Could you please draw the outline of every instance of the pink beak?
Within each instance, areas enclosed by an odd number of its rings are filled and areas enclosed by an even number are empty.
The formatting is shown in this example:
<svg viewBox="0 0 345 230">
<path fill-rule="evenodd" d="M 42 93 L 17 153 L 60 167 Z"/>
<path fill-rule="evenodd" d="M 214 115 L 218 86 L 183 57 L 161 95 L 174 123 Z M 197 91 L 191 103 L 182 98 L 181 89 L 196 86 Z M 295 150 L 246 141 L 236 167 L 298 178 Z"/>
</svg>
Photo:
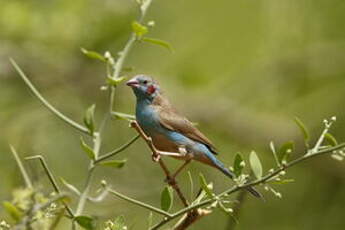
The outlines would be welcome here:
<svg viewBox="0 0 345 230">
<path fill-rule="evenodd" d="M 126 82 L 126 85 L 131 87 L 135 87 L 135 88 L 139 86 L 139 82 L 134 78 L 135 79 L 132 79 Z"/>
</svg>

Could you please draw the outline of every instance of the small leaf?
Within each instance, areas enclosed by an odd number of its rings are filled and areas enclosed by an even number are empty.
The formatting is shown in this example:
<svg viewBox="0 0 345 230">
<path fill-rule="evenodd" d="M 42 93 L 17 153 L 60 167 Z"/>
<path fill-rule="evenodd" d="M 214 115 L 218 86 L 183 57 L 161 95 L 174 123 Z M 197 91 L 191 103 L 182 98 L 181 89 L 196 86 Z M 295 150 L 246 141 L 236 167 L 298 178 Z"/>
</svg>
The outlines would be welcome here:
<svg viewBox="0 0 345 230">
<path fill-rule="evenodd" d="M 64 179 L 61 177 L 60 178 L 61 183 L 71 191 L 78 195 L 79 195 L 81 194 L 79 190 L 73 185 L 69 183 Z"/>
<path fill-rule="evenodd" d="M 190 184 L 190 192 L 191 200 L 195 198 L 193 198 L 194 196 L 194 184 L 192 176 L 190 171 L 188 171 L 188 176 Z"/>
<path fill-rule="evenodd" d="M 324 137 L 325 137 L 325 139 L 331 146 L 335 146 L 339 144 L 338 143 L 336 139 L 332 134 L 328 133 L 326 133 Z"/>
<path fill-rule="evenodd" d="M 285 143 L 280 147 L 279 152 L 278 159 L 281 164 L 284 160 L 286 163 L 294 149 L 294 142 L 292 141 L 290 141 Z"/>
<path fill-rule="evenodd" d="M 86 48 L 81 48 L 82 53 L 83 53 L 88 57 L 93 59 L 97 59 L 101 61 L 106 62 L 106 58 L 102 55 L 94 51 L 90 51 L 85 49 Z"/>
<path fill-rule="evenodd" d="M 88 129 L 91 134 L 93 134 L 95 129 L 94 120 L 94 114 L 95 108 L 95 104 L 91 105 L 86 111 L 84 117 L 84 123 L 85 125 Z"/>
<path fill-rule="evenodd" d="M 170 43 L 163 40 L 153 38 L 145 37 L 140 40 L 142 41 L 147 42 L 152 44 L 160 46 L 167 49 L 171 52 L 173 52 L 173 49 Z"/>
<path fill-rule="evenodd" d="M 297 124 L 301 131 L 303 135 L 305 142 L 306 146 L 310 145 L 308 144 L 310 137 L 309 132 L 305 125 L 304 124 L 298 117 L 295 117 L 294 120 L 296 124 Z"/>
<path fill-rule="evenodd" d="M 119 112 L 113 112 L 112 114 L 116 119 L 120 119 L 128 121 L 131 121 L 136 119 L 134 115 L 130 114 L 123 113 Z"/>
<path fill-rule="evenodd" d="M 79 225 L 85 229 L 90 230 L 92 230 L 96 228 L 96 224 L 94 219 L 88 216 L 78 216 L 73 219 L 79 224 Z"/>
<path fill-rule="evenodd" d="M 213 188 L 211 187 L 213 187 L 212 184 L 210 184 L 208 185 L 204 176 L 201 172 L 199 175 L 199 181 L 202 188 L 206 193 L 209 198 L 212 198 L 214 195 L 212 191 Z"/>
<path fill-rule="evenodd" d="M 110 77 L 107 77 L 107 84 L 112 86 L 116 86 L 122 82 L 127 78 L 123 76 L 115 79 Z"/>
<path fill-rule="evenodd" d="M 90 159 L 95 160 L 95 156 L 96 156 L 94 152 L 84 141 L 82 137 L 80 139 L 81 146 L 84 151 Z"/>
<path fill-rule="evenodd" d="M 116 168 L 122 168 L 125 164 L 127 161 L 127 159 L 122 159 L 124 160 L 114 160 L 104 161 L 100 162 L 100 165 Z"/>
<path fill-rule="evenodd" d="M 135 20 L 132 24 L 132 28 L 134 33 L 135 33 L 138 38 L 140 38 L 144 35 L 148 33 L 148 28 L 145 26 L 136 21 Z"/>
<path fill-rule="evenodd" d="M 262 166 L 260 160 L 257 155 L 253 150 L 250 155 L 250 158 L 249 159 L 252 170 L 254 174 L 257 178 L 258 179 L 260 179 L 262 176 L 262 171 L 263 173 Z"/>
<path fill-rule="evenodd" d="M 274 143 L 272 140 L 270 143 L 270 148 L 273 154 L 275 160 L 278 166 L 280 166 L 280 162 L 275 148 Z"/>
<path fill-rule="evenodd" d="M 9 215 L 17 222 L 19 222 L 23 215 L 22 211 L 19 210 L 16 206 L 9 202 L 8 201 L 4 201 L 3 204 L 4 208 Z"/>
<path fill-rule="evenodd" d="M 173 202 L 173 193 L 171 187 L 167 186 L 163 189 L 163 190 L 161 194 L 161 209 L 165 211 L 169 211 L 171 209 Z"/>
<path fill-rule="evenodd" d="M 245 167 L 245 163 L 242 157 L 238 152 L 235 157 L 233 166 L 235 175 L 236 175 L 236 177 L 240 176 L 244 167 Z"/>
</svg>

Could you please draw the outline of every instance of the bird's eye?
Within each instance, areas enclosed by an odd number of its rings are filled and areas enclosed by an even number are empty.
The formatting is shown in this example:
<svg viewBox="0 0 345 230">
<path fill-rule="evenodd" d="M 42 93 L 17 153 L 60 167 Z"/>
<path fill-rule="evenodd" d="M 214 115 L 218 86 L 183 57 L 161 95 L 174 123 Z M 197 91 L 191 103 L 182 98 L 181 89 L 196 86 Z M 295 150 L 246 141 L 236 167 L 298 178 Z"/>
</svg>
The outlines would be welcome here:
<svg viewBox="0 0 345 230">
<path fill-rule="evenodd" d="M 143 83 L 144 84 L 146 85 L 148 82 L 147 80 L 144 80 Z"/>
</svg>

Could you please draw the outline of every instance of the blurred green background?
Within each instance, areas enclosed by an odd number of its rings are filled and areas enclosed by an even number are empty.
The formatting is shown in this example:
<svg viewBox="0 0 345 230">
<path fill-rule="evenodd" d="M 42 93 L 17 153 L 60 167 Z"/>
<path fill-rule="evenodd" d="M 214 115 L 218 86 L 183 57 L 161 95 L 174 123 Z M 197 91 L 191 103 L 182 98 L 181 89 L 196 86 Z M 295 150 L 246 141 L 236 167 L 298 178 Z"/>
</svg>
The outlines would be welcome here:
<svg viewBox="0 0 345 230">
<path fill-rule="evenodd" d="M 292 0 L 286 1 L 268 0 L 240 1 L 154 0 L 146 21 L 155 20 L 156 24 L 149 36 L 170 41 L 176 51 L 172 54 L 160 47 L 147 44 L 136 44 L 127 61 L 127 66 L 135 66 L 135 71 L 129 74 L 144 73 L 154 76 L 160 83 L 166 94 L 177 107 L 192 120 L 200 124 L 200 128 L 218 146 L 220 159 L 230 166 L 237 151 L 246 156 L 254 148 L 262 159 L 266 171 L 275 165 L 267 144 L 272 140 L 278 145 L 290 140 L 297 141 L 296 155 L 302 152 L 302 135 L 293 121 L 294 116 L 300 117 L 311 130 L 313 142 L 323 129 L 322 119 L 336 115 L 338 119 L 331 132 L 341 141 L 345 139 L 344 101 L 345 89 L 345 2 L 341 0 Z M 48 111 L 32 95 L 9 63 L 8 58 L 13 57 L 25 71 L 44 96 L 60 110 L 80 123 L 85 109 L 93 103 L 97 104 L 96 116 L 99 121 L 107 108 L 107 93 L 98 89 L 104 84 L 105 72 L 103 64 L 85 57 L 80 51 L 80 46 L 102 53 L 108 49 L 115 54 L 123 47 L 131 30 L 130 24 L 138 15 L 136 1 L 122 0 L 0 0 L 0 122 L 1 126 L 0 147 L 0 200 L 10 200 L 12 190 L 23 185 L 19 171 L 10 153 L 8 143 L 14 145 L 22 157 L 43 153 L 56 176 L 61 176 L 78 187 L 83 186 L 88 161 L 79 146 L 80 133 L 67 126 Z M 243 207 L 237 230 L 270 229 L 288 230 L 329 229 L 336 230 L 345 228 L 344 212 L 345 176 L 344 164 L 325 156 L 299 165 L 289 171 L 288 176 L 296 179 L 295 183 L 274 187 L 284 195 L 282 201 L 267 192 L 265 204 L 249 196 Z M 105 179 L 118 191 L 158 206 L 164 178 L 159 167 L 152 163 L 150 154 L 141 139 L 120 155 L 117 159 L 128 158 L 128 164 L 121 170 L 99 168 L 96 173 L 95 188 L 101 179 Z M 144 229 L 148 212 L 116 198 L 110 197 L 104 202 L 96 205 L 88 205 L 86 213 L 99 215 L 102 220 L 123 214 L 128 224 L 135 229 Z M 107 128 L 106 139 L 101 151 L 106 152 L 120 145 L 135 134 L 125 121 L 114 121 Z M 194 163 L 189 169 L 196 180 L 199 172 L 203 172 L 209 181 L 214 181 L 216 191 L 221 191 L 231 184 L 225 176 L 213 169 Z M 195 224 L 191 229 L 227 229 L 229 218 L 219 210 Z M 128 87 L 121 85 L 117 90 L 116 109 L 123 112 L 134 113 L 134 97 Z M 52 191 L 45 175 L 36 162 L 25 164 L 36 183 L 46 192 Z M 180 177 L 180 184 L 185 192 L 190 193 L 186 173 Z M 169 160 L 169 166 L 177 167 L 180 162 Z M 6 218 L 1 207 L 0 219 Z"/>
</svg>

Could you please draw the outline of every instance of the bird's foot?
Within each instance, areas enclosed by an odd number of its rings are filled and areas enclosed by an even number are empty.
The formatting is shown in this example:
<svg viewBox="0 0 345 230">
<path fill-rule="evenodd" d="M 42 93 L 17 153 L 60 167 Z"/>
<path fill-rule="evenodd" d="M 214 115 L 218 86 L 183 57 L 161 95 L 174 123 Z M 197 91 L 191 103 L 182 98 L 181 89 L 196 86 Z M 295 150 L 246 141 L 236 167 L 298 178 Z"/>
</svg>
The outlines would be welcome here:
<svg viewBox="0 0 345 230">
<path fill-rule="evenodd" d="M 152 155 L 152 159 L 154 162 L 158 162 L 160 160 L 161 156 L 160 154 L 154 153 Z"/>
</svg>

